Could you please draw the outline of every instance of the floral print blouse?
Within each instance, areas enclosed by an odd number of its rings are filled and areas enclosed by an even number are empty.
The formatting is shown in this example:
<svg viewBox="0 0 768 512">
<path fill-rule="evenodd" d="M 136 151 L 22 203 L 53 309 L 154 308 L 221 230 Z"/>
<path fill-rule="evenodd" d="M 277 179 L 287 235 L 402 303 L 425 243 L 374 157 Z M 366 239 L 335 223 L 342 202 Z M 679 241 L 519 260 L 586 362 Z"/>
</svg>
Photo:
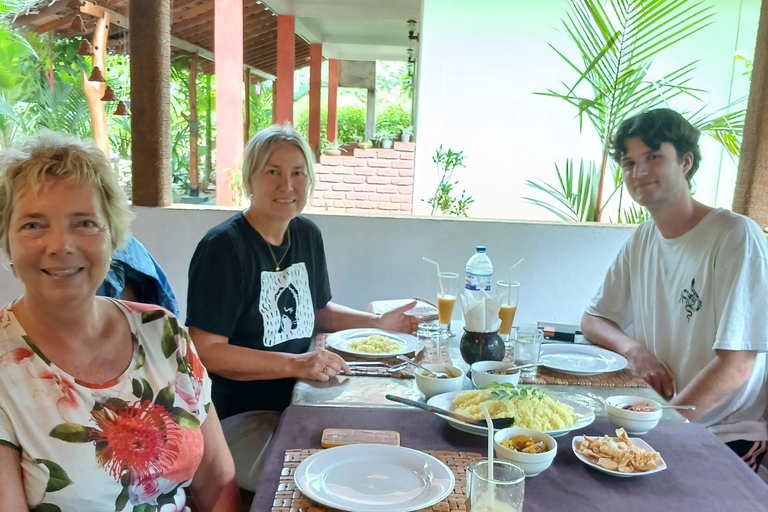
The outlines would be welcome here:
<svg viewBox="0 0 768 512">
<path fill-rule="evenodd" d="M 203 456 L 203 437 L 200 428 L 210 406 L 210 380 L 195 351 L 188 335 L 169 312 L 156 306 L 114 300 L 129 320 L 133 341 L 133 357 L 128 369 L 114 380 L 97 386 L 79 381 L 55 366 L 31 341 L 14 316 L 11 304 L 0 310 L 0 444 L 20 452 L 24 486 L 29 509 L 38 512 L 102 511 L 113 512 L 168 512 L 185 510 L 185 487 L 189 485 Z"/>
</svg>

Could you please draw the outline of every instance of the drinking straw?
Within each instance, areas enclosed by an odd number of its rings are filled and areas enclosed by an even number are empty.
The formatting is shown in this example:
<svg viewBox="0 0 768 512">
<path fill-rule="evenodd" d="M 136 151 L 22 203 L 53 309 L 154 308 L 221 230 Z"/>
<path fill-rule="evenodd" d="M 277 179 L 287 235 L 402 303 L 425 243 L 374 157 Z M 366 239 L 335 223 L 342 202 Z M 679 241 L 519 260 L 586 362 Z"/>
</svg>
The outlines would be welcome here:
<svg viewBox="0 0 768 512">
<path fill-rule="evenodd" d="M 512 278 L 512 270 L 517 266 L 524 261 L 524 258 L 521 258 L 518 262 L 513 265 L 509 270 L 508 293 L 508 297 L 507 304 L 511 305 L 511 300 Z"/>
<path fill-rule="evenodd" d="M 440 277 L 441 271 L 440 273 L 440 268 L 439 264 L 435 261 L 425 257 L 423 257 L 423 260 L 427 262 L 435 265 L 437 269 L 437 275 L 439 283 L 441 297 L 445 297 L 442 281 Z"/>
<path fill-rule="evenodd" d="M 489 480 L 494 481 L 493 470 L 493 466 L 494 462 L 493 458 L 494 454 L 494 431 L 492 419 L 490 414 L 485 403 L 483 403 L 482 406 L 483 411 L 487 425 L 488 433 L 488 476 Z"/>
</svg>

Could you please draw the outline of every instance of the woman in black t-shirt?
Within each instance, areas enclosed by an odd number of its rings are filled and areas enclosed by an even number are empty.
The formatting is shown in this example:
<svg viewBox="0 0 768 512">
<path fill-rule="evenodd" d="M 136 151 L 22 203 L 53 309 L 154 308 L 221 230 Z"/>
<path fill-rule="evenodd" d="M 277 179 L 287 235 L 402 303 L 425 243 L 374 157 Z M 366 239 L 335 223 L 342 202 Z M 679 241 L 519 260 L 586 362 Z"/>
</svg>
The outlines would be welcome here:
<svg viewBox="0 0 768 512">
<path fill-rule="evenodd" d="M 249 208 L 210 230 L 199 243 L 190 264 L 187 323 L 201 359 L 213 378 L 213 399 L 222 421 L 222 425 L 236 463 L 238 480 L 241 487 L 253 490 L 260 467 L 259 459 L 283 409 L 287 407 L 296 378 L 326 381 L 349 370 L 341 357 L 326 350 L 308 352 L 314 330 L 329 332 L 358 327 L 374 327 L 392 331 L 413 332 L 419 319 L 403 314 L 411 304 L 381 316 L 351 309 L 332 302 L 322 237 L 313 221 L 300 216 L 314 185 L 312 149 L 290 125 L 275 125 L 258 132 L 246 145 L 243 162 L 243 185 L 250 198 Z"/>
</svg>

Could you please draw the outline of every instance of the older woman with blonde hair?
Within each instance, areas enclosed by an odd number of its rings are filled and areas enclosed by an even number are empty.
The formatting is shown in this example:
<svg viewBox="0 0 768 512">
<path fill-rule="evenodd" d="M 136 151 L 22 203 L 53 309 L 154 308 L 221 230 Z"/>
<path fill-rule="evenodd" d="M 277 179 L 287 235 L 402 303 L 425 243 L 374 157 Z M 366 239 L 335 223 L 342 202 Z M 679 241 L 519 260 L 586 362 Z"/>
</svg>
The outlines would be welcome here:
<svg viewBox="0 0 768 512">
<path fill-rule="evenodd" d="M 416 303 L 409 304 L 381 316 L 351 309 L 332 302 L 323 242 L 319 227 L 301 215 L 314 186 L 313 155 L 306 141 L 289 125 L 273 125 L 258 132 L 246 146 L 243 159 L 243 185 L 249 196 L 249 207 L 211 229 L 198 245 L 190 265 L 187 318 L 186 323 L 213 380 L 213 400 L 221 414 L 224 433 L 235 461 L 238 482 L 243 489 L 254 490 L 257 484 L 264 451 L 283 410 L 287 407 L 296 378 L 326 381 L 350 370 L 340 356 L 327 350 L 308 351 L 314 331 L 329 332 L 358 327 L 374 327 L 392 331 L 414 332 L 419 318 L 403 314 Z"/>
<path fill-rule="evenodd" d="M 162 512 L 185 511 L 185 487 L 189 487 L 201 511 L 236 511 L 240 503 L 233 468 L 214 407 L 210 403 L 210 381 L 187 335 L 170 313 L 162 308 L 97 297 L 95 293 L 108 271 L 113 250 L 127 240 L 132 215 L 114 172 L 94 142 L 46 131 L 28 140 L 17 149 L 0 153 L 0 240 L 13 272 L 24 284 L 24 295 L 0 310 L 0 500 L 3 510 L 128 510 L 149 507 Z"/>
</svg>

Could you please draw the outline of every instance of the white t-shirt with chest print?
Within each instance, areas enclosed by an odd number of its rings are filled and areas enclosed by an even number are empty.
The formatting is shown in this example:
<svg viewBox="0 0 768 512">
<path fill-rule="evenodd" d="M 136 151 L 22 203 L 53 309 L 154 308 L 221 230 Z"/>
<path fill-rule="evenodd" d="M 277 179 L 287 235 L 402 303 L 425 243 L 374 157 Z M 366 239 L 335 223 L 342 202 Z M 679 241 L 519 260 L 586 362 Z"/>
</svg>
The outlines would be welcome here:
<svg viewBox="0 0 768 512">
<path fill-rule="evenodd" d="M 708 214 L 692 229 L 676 239 L 664 239 L 653 222 L 644 223 L 626 243 L 607 273 L 605 281 L 587 309 L 587 313 L 614 321 L 630 336 L 646 345 L 651 352 L 670 369 L 678 390 L 682 390 L 715 357 L 715 349 L 759 351 L 751 377 L 724 402 L 699 420 L 725 442 L 739 439 L 756 441 L 768 439 L 768 429 L 762 417 L 766 407 L 766 353 L 768 345 L 768 249 L 765 236 L 751 219 L 723 209 L 715 209 Z"/>
</svg>

